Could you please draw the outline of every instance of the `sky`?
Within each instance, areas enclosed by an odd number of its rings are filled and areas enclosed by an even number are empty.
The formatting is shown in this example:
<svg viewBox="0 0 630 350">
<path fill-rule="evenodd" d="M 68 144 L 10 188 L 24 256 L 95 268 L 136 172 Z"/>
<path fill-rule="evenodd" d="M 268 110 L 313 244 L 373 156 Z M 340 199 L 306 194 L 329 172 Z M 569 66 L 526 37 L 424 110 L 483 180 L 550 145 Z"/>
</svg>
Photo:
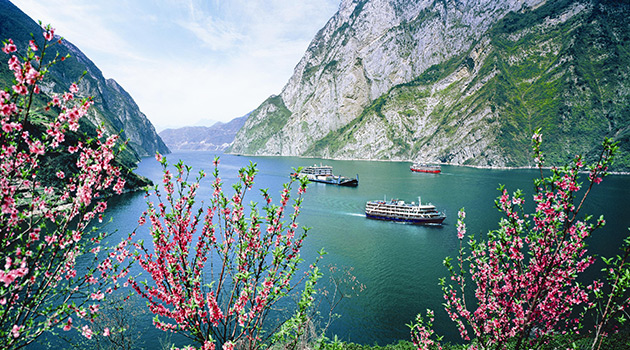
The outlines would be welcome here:
<svg viewBox="0 0 630 350">
<path fill-rule="evenodd" d="M 79 47 L 101 70 L 106 78 L 113 78 L 128 92 L 159 131 L 165 128 L 198 125 L 209 125 L 213 121 L 225 122 L 244 115 L 258 107 L 270 95 L 280 93 L 314 36 L 338 10 L 340 0 L 76 0 L 10 0 L 19 8 L 33 19 L 52 24 L 58 34 Z"/>
</svg>

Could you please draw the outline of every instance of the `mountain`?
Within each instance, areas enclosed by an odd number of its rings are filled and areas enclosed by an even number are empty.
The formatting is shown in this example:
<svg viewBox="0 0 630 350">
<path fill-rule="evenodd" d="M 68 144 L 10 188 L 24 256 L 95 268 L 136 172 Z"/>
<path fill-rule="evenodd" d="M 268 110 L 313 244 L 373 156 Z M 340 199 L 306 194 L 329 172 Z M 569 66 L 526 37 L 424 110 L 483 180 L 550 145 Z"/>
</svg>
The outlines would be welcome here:
<svg viewBox="0 0 630 350">
<path fill-rule="evenodd" d="M 128 167 L 133 167 L 142 157 L 151 155 L 158 151 L 162 153 L 169 153 L 168 149 L 155 130 L 152 124 L 140 110 L 131 96 L 113 79 L 105 79 L 102 73 L 87 56 L 71 43 L 63 39 L 60 44 L 54 45 L 49 53 L 48 58 L 53 59 L 55 50 L 60 57 L 70 54 L 69 58 L 53 66 L 50 73 L 42 86 L 42 91 L 47 95 L 67 91 L 70 85 L 79 80 L 84 71 L 87 74 L 78 82 L 80 96 L 93 96 L 95 103 L 87 117 L 90 123 L 83 123 L 82 128 L 88 134 L 94 134 L 95 125 L 103 124 L 107 134 L 121 133 L 121 140 L 128 140 L 128 146 L 121 159 Z M 12 38 L 20 50 L 25 50 L 32 34 L 41 47 L 43 43 L 40 26 L 10 2 L 6 0 L 0 0 L 0 40 Z M 0 81 L 5 87 L 11 81 L 12 77 L 5 64 L 2 64 L 0 70 Z"/>
<path fill-rule="evenodd" d="M 206 118 L 203 118 L 195 122 L 194 126 L 206 126 L 208 127 L 213 125 L 217 123 L 219 121 Z"/>
<path fill-rule="evenodd" d="M 529 166 L 531 157 L 530 137 L 536 129 L 541 128 L 548 162 L 558 164 L 581 152 L 594 158 L 604 136 L 619 140 L 621 148 L 615 170 L 630 170 L 630 2 L 608 0 L 343 0 L 338 11 L 316 35 L 280 94 L 271 96 L 252 113 L 227 152 L 243 154 L 309 156 L 344 159 L 372 159 L 413 160 L 484 166 Z"/>
<path fill-rule="evenodd" d="M 186 127 L 174 129 L 165 129 L 159 133 L 160 136 L 171 150 L 197 150 L 204 151 L 211 150 L 213 151 L 218 150 L 223 151 L 232 143 L 236 134 L 244 124 L 248 115 L 242 117 L 236 118 L 227 123 L 217 122 L 213 125 L 209 127 L 199 126 Z"/>
</svg>

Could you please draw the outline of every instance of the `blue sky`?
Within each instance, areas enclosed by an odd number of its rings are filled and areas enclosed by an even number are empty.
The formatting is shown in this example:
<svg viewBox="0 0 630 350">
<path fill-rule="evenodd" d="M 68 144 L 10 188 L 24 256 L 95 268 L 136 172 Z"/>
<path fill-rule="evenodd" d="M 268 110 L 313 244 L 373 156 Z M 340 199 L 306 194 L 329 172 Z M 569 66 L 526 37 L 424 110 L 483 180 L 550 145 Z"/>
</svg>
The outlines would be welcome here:
<svg viewBox="0 0 630 350">
<path fill-rule="evenodd" d="M 312 39 L 338 9 L 340 0 L 94 0 L 10 0 L 34 20 L 52 24 L 58 34 L 75 44 L 102 70 L 105 77 L 115 79 L 130 93 L 142 110 L 158 129 L 198 124 L 204 120 L 229 121 L 254 109 L 270 95 L 280 93 Z"/>
</svg>

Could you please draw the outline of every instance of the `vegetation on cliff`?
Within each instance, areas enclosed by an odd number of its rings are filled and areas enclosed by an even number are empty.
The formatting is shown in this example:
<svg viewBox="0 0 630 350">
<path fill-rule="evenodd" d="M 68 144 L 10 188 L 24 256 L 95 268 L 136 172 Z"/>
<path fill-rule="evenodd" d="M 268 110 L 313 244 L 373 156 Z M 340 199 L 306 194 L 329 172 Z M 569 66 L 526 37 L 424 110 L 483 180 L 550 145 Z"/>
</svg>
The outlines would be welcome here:
<svg viewBox="0 0 630 350">
<path fill-rule="evenodd" d="M 47 81 L 42 84 L 42 94 L 34 95 L 33 106 L 49 116 L 56 111 L 42 111 L 46 100 L 51 96 L 68 90 L 69 86 L 78 81 L 78 90 L 77 95 L 82 97 L 93 96 L 94 106 L 85 118 L 81 121 L 77 136 L 82 135 L 92 137 L 96 135 L 96 128 L 101 125 L 105 135 L 121 135 L 121 142 L 127 141 L 127 147 L 117 159 L 127 169 L 133 169 L 142 156 L 152 155 L 157 151 L 168 154 L 168 149 L 156 133 L 154 128 L 135 103 L 129 94 L 112 79 L 105 79 L 99 69 L 76 47 L 60 37 L 55 37 L 60 43 L 54 47 L 58 61 L 63 60 L 63 64 L 58 64 L 51 67 Z M 7 0 L 0 0 L 0 40 L 12 38 L 19 49 L 21 54 L 25 54 L 29 40 L 33 39 L 38 44 L 43 45 L 42 38 L 37 35 L 41 30 L 39 25 Z M 13 77 L 12 72 L 3 64 L 0 68 L 0 83 L 4 86 L 11 86 Z M 146 182 L 129 172 L 128 185 L 135 182 L 144 183 Z M 54 53 L 51 53 L 45 63 L 54 59 Z M 34 128 L 43 128 L 34 121 Z"/>
<path fill-rule="evenodd" d="M 248 146 L 232 148 L 240 153 L 275 154 L 279 143 L 300 140 L 307 145 L 288 149 L 299 149 L 298 155 L 338 158 L 418 160 L 482 166 L 532 166 L 528 145 L 530 135 L 539 127 L 549 138 L 548 160 L 553 164 L 562 164 L 578 153 L 593 158 L 599 141 L 607 136 L 619 142 L 620 150 L 614 170 L 630 171 L 630 76 L 626 70 L 630 65 L 630 6 L 627 2 L 608 0 L 548 0 L 531 7 L 526 5 L 497 19 L 474 40 L 464 41 L 471 37 L 450 37 L 462 50 L 446 55 L 414 77 L 387 89 L 354 114 L 338 116 L 347 122 L 325 124 L 331 129 L 319 137 L 314 132 L 298 137 L 290 125 L 279 131 L 261 131 L 259 125 L 265 125 L 266 119 L 259 117 L 246 125 L 239 140 Z M 396 67 L 387 66 L 383 73 L 393 75 L 423 64 L 413 41 L 415 33 L 428 26 L 435 26 L 445 38 L 468 25 L 466 15 L 458 12 L 468 5 L 446 1 L 439 5 L 428 5 L 415 17 L 392 24 L 382 32 L 395 38 L 400 59 Z M 327 53 L 308 52 L 296 71 L 302 73 L 304 89 L 311 89 L 312 84 L 328 84 L 348 73 L 333 69 L 335 76 L 327 70 L 314 71 L 334 61 L 337 68 L 349 45 L 346 39 L 328 40 L 336 45 Z M 364 74 L 366 89 L 374 90 L 378 82 L 366 72 L 368 62 L 384 52 L 364 49 L 367 53 L 356 59 L 357 70 L 347 77 Z M 368 8 L 363 2 L 361 8 L 353 12 L 351 28 L 344 21 L 334 35 L 367 35 L 356 29 L 362 25 L 354 13 Z M 309 114 L 287 103 L 292 126 Z M 312 44 L 312 50 L 320 50 L 325 38 L 321 32 Z M 352 98 L 336 99 L 339 114 Z M 265 115 L 269 120 L 276 119 L 280 114 L 276 112 Z M 297 101 L 308 101 L 308 96 L 298 96 Z M 440 47 L 449 44 L 437 41 L 433 46 Z M 374 12 L 364 16 L 366 20 L 379 13 Z M 436 48 L 433 57 L 443 55 Z M 399 12 L 405 9 L 392 5 Z"/>
</svg>

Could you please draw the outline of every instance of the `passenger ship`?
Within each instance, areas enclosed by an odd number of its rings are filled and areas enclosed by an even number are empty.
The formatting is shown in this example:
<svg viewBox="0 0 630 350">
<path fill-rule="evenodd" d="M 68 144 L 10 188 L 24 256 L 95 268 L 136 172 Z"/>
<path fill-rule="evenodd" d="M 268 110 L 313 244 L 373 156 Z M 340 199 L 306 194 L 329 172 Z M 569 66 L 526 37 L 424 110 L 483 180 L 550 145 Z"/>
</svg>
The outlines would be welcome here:
<svg viewBox="0 0 630 350">
<path fill-rule="evenodd" d="M 410 168 L 411 171 L 415 172 L 436 173 L 440 173 L 441 171 L 441 166 L 439 165 L 427 164 L 414 163 Z"/>
<path fill-rule="evenodd" d="M 417 206 L 415 202 L 409 203 L 395 199 L 389 201 L 381 200 L 367 201 L 365 211 L 366 217 L 372 219 L 386 220 L 404 222 L 415 224 L 441 224 L 446 217 L 444 213 L 437 211 L 435 206 L 431 204 L 421 204 L 419 197 Z"/>
<path fill-rule="evenodd" d="M 318 166 L 314 165 L 303 168 L 298 174 L 293 174 L 296 176 L 306 176 L 310 181 L 343 186 L 354 187 L 358 186 L 358 174 L 355 179 L 345 177 L 338 175 L 333 175 L 332 166 L 322 165 Z"/>
</svg>

